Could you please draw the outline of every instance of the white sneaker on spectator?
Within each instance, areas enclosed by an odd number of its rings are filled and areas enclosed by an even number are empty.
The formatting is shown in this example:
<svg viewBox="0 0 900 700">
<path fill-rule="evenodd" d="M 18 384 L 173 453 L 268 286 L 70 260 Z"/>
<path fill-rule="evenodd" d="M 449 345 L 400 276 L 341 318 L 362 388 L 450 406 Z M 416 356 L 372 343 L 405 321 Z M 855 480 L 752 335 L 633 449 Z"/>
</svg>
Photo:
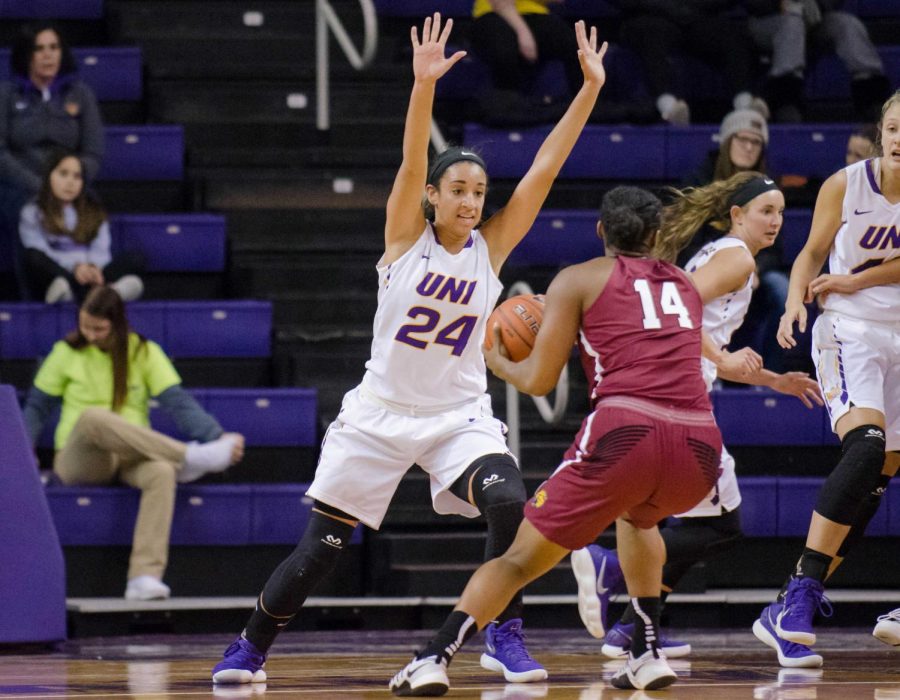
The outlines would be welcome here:
<svg viewBox="0 0 900 700">
<path fill-rule="evenodd" d="M 52 280 L 45 293 L 45 303 L 51 304 L 63 302 L 69 302 L 74 300 L 74 295 L 69 282 L 65 277 L 58 276 Z"/>
<path fill-rule="evenodd" d="M 209 473 L 217 473 L 226 470 L 234 461 L 233 456 L 235 447 L 243 445 L 243 436 L 237 433 L 225 433 L 217 439 L 206 443 L 192 442 L 188 443 L 184 461 L 177 475 L 177 482 L 184 483 L 194 481 Z"/>
<path fill-rule="evenodd" d="M 875 627 L 873 631 L 873 635 L 884 643 L 894 646 L 900 646 L 900 607 L 887 614 L 879 616 Z"/>
<path fill-rule="evenodd" d="M 109 285 L 117 292 L 124 302 L 134 301 L 138 299 L 143 295 L 144 287 L 142 280 L 137 275 L 125 275 Z"/>
<path fill-rule="evenodd" d="M 129 600 L 145 601 L 166 599 L 170 597 L 170 588 L 160 580 L 150 575 L 141 575 L 129 580 L 126 587 L 125 598 Z"/>
<path fill-rule="evenodd" d="M 688 105 L 684 100 L 677 98 L 673 95 L 667 93 L 658 97 L 656 104 L 658 110 L 663 120 L 674 125 L 684 126 L 690 124 L 690 110 Z"/>
</svg>

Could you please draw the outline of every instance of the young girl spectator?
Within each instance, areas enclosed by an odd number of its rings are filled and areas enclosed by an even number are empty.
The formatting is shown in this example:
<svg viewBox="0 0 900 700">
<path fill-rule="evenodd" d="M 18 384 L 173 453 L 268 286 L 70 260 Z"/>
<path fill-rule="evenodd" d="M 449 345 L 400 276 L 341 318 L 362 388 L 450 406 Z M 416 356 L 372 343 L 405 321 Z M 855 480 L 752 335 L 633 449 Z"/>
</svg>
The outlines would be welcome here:
<svg viewBox="0 0 900 700">
<path fill-rule="evenodd" d="M 183 390 L 179 376 L 160 346 L 130 330 L 121 297 L 110 287 L 100 285 L 89 292 L 78 314 L 78 328 L 56 343 L 38 371 L 24 407 L 24 420 L 34 445 L 56 405 L 62 408 L 55 434 L 54 474 L 65 484 L 88 485 L 123 483 L 142 491 L 133 538 L 125 597 L 137 601 L 169 597 L 169 588 L 161 581 L 167 564 L 169 539 L 177 482 L 194 481 L 208 472 L 222 472 L 243 457 L 244 437 L 236 433 L 224 433 L 217 421 Z M 186 444 L 149 428 L 149 401 L 152 396 L 174 420 L 180 431 L 194 441 Z"/>
<path fill-rule="evenodd" d="M 140 298 L 144 284 L 135 273 L 142 267 L 140 257 L 134 254 L 125 254 L 113 259 L 110 252 L 111 238 L 106 214 L 99 202 L 86 191 L 81 161 L 73 153 L 61 152 L 51 157 L 41 188 L 36 198 L 24 206 L 20 215 L 19 233 L 23 249 L 23 263 L 26 282 L 32 296 L 43 299 L 48 303 L 77 300 L 81 301 L 92 287 L 109 283 L 126 302 Z"/>
</svg>

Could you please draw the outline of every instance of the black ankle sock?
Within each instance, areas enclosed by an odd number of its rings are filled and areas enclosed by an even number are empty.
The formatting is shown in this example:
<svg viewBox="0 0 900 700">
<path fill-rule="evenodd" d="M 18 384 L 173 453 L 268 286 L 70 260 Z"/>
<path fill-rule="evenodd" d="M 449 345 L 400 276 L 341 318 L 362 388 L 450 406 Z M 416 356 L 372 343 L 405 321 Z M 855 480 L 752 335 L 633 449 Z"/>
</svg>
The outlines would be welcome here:
<svg viewBox="0 0 900 700">
<path fill-rule="evenodd" d="M 423 650 L 417 654 L 417 658 L 425 658 L 431 656 L 446 659 L 449 664 L 457 650 L 478 631 L 474 618 L 462 611 L 452 611 L 433 639 L 429 642 Z"/>
<path fill-rule="evenodd" d="M 637 659 L 648 650 L 658 648 L 659 626 L 659 621 L 661 602 L 659 597 L 631 598 L 631 603 L 633 607 L 635 616 L 635 626 L 631 649 L 632 656 Z"/>
<path fill-rule="evenodd" d="M 794 572 L 787 580 L 783 586 L 776 599 L 777 602 L 784 602 L 785 595 L 790 581 L 794 579 L 808 577 L 823 583 L 827 576 L 829 568 L 833 560 L 832 556 L 816 551 L 805 546 L 803 553 L 798 561 Z"/>
</svg>

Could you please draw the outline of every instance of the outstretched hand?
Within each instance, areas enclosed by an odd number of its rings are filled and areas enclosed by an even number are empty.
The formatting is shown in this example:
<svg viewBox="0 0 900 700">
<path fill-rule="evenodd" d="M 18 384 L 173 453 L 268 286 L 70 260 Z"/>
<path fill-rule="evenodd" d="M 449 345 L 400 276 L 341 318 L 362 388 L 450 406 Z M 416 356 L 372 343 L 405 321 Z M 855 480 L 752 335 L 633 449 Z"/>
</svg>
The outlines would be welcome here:
<svg viewBox="0 0 900 700">
<path fill-rule="evenodd" d="M 411 27 L 411 37 L 413 48 L 413 66 L 414 76 L 417 81 L 434 82 L 443 76 L 452 66 L 466 55 L 466 51 L 458 51 L 448 58 L 444 55 L 447 41 L 453 25 L 453 20 L 449 18 L 441 31 L 441 16 L 439 12 L 435 12 L 433 16 L 425 19 L 422 31 L 422 41 L 419 41 L 417 27 Z"/>
<path fill-rule="evenodd" d="M 793 336 L 794 328 L 794 324 L 796 321 L 799 333 L 805 333 L 807 324 L 807 311 L 804 305 L 801 303 L 790 306 L 786 306 L 785 313 L 781 316 L 776 336 L 777 342 L 782 348 L 787 349 L 795 347 L 797 343 Z"/>
<path fill-rule="evenodd" d="M 797 397 L 807 408 L 814 408 L 814 403 L 820 406 L 824 405 L 819 385 L 804 372 L 786 372 L 779 375 L 771 384 L 771 388 L 781 393 Z"/>
<path fill-rule="evenodd" d="M 579 20 L 575 25 L 579 61 L 584 75 L 585 82 L 595 83 L 599 88 L 605 84 L 606 76 L 603 60 L 608 48 L 608 43 L 604 41 L 598 50 L 597 45 L 597 30 L 595 26 L 591 27 L 589 37 L 584 20 Z"/>
</svg>

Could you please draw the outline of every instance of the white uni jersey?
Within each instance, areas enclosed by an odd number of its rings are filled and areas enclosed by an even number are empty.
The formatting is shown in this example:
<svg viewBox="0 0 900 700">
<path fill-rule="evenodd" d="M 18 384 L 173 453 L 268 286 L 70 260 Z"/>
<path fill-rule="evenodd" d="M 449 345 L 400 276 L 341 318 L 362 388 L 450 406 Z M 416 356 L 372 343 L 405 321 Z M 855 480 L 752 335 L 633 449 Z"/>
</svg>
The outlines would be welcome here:
<svg viewBox="0 0 900 700">
<path fill-rule="evenodd" d="M 375 318 L 371 357 L 367 363 L 363 385 L 380 398 L 412 409 L 421 408 L 432 411 L 474 399 L 486 391 L 486 370 L 482 350 L 486 322 L 502 290 L 502 284 L 491 267 L 487 245 L 478 230 L 474 230 L 467 245 L 457 255 L 450 254 L 439 242 L 430 223 L 410 250 L 391 264 L 378 267 L 379 281 L 378 306 Z"/>
<path fill-rule="evenodd" d="M 880 158 L 857 162 L 845 168 L 847 183 L 842 208 L 842 223 L 835 237 L 829 257 L 829 269 L 832 274 L 851 274 L 873 267 L 900 256 L 900 204 L 890 204 L 880 191 L 878 174 Z M 856 318 L 886 322 L 900 321 L 900 283 L 867 288 L 848 295 L 833 293 L 827 295 L 824 303 L 825 309 Z"/>
<path fill-rule="evenodd" d="M 740 327 L 748 310 L 752 294 L 753 275 L 750 275 L 745 285 L 736 291 L 716 298 L 704 305 L 702 324 L 704 330 L 720 349 L 728 345 L 735 330 Z M 728 248 L 739 247 L 747 249 L 746 243 L 737 238 L 725 236 L 707 244 L 694 255 L 684 267 L 687 272 L 692 273 L 707 264 L 717 252 Z M 715 364 L 706 358 L 701 358 L 702 368 L 707 390 L 711 390 L 717 375 Z"/>
</svg>

